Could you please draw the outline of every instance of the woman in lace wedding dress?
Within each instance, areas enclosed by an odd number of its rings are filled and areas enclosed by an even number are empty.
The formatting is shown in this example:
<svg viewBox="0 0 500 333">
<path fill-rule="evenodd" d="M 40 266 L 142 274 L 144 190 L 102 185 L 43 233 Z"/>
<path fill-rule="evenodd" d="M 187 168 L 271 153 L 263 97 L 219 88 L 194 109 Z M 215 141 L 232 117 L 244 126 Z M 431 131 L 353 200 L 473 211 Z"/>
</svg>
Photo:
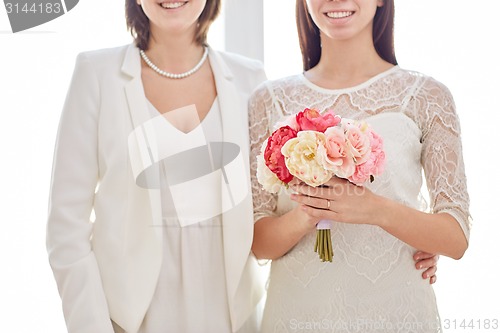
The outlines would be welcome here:
<svg viewBox="0 0 500 333">
<path fill-rule="evenodd" d="M 461 147 L 459 122 L 451 94 L 443 84 L 428 76 L 400 68 L 397 64 L 393 47 L 394 0 L 297 0 L 297 20 L 305 73 L 262 84 L 250 100 L 251 147 L 253 162 L 263 142 L 272 132 L 275 123 L 285 117 L 308 108 L 322 110 L 333 109 L 339 116 L 367 121 L 383 139 L 386 156 L 385 172 L 365 187 L 358 188 L 342 179 L 334 178 L 321 191 L 305 185 L 294 186 L 295 196 L 288 193 L 272 195 L 262 190 L 256 179 L 254 162 L 253 176 L 255 223 L 253 252 L 260 259 L 273 259 L 261 332 L 442 332 L 433 289 L 414 268 L 412 256 L 417 249 L 459 259 L 467 248 L 469 232 L 468 196 Z M 332 240 L 335 256 L 332 263 L 321 262 L 313 249 L 316 235 L 315 224 L 321 219 L 333 219 Z M 423 184 L 422 171 L 425 175 L 430 201 L 428 209 L 420 191 Z"/>
</svg>

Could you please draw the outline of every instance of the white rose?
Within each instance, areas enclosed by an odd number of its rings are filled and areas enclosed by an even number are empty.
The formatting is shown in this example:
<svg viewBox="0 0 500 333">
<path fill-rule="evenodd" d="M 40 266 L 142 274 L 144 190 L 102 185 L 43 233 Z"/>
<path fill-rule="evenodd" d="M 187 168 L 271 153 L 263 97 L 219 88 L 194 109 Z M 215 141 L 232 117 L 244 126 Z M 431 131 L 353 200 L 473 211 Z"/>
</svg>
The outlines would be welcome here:
<svg viewBox="0 0 500 333">
<path fill-rule="evenodd" d="M 285 158 L 286 165 L 290 173 L 307 184 L 314 187 L 324 184 L 332 177 L 332 172 L 324 168 L 321 157 L 318 151 L 320 147 L 324 147 L 325 143 L 325 137 L 323 133 L 314 131 L 300 131 L 296 138 L 291 139 L 286 142 L 281 151 Z"/>
</svg>

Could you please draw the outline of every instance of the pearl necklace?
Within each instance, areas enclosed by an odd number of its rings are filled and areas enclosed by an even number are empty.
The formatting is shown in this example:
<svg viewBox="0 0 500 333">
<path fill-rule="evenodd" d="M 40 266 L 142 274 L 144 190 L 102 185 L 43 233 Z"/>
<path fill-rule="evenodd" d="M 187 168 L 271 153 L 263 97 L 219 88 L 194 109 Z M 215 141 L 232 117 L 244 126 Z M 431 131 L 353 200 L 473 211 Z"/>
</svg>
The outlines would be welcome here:
<svg viewBox="0 0 500 333">
<path fill-rule="evenodd" d="M 208 48 L 204 46 L 204 52 L 201 59 L 198 64 L 197 64 L 190 70 L 186 72 L 177 74 L 167 72 L 160 69 L 154 64 L 151 61 L 147 56 L 143 50 L 140 50 L 140 54 L 142 58 L 149 67 L 159 74 L 168 78 L 173 79 L 181 79 L 189 76 L 193 74 L 201 68 L 201 67 L 204 63 L 208 55 Z"/>
</svg>

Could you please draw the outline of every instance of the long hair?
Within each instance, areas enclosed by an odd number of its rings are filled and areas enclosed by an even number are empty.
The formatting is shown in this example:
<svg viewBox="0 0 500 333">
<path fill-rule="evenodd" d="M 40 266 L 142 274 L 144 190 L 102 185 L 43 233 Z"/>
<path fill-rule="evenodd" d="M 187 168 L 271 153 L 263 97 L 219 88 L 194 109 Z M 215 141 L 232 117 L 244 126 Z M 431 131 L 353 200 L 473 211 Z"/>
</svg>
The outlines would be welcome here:
<svg viewBox="0 0 500 333">
<path fill-rule="evenodd" d="M 136 0 L 125 0 L 126 23 L 128 29 L 134 38 L 135 43 L 137 47 L 143 50 L 147 50 L 150 36 L 150 25 L 149 20 L 143 11 L 141 6 L 137 4 Z M 207 1 L 204 9 L 199 18 L 194 39 L 196 43 L 202 45 L 206 44 L 208 31 L 211 25 L 220 13 L 221 5 L 221 0 L 211 0 Z"/>
<path fill-rule="evenodd" d="M 304 72 L 317 65 L 321 56 L 321 42 L 319 29 L 312 19 L 307 9 L 306 0 L 296 0 L 296 18 L 297 28 L 302 56 Z M 397 65 L 394 47 L 394 0 L 384 0 L 384 6 L 377 8 L 373 23 L 373 38 L 375 49 L 381 58 L 390 63 Z"/>
</svg>

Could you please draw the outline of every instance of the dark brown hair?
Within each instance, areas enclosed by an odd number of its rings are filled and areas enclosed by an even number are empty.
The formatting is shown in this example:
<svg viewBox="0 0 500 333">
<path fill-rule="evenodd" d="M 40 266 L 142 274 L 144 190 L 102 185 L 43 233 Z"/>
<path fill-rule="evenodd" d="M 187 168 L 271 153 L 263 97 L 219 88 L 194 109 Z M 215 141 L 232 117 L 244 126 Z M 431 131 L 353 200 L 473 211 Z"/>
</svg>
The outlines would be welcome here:
<svg viewBox="0 0 500 333">
<path fill-rule="evenodd" d="M 312 19 L 307 9 L 306 0 L 296 0 L 296 20 L 300 46 L 302 55 L 304 72 L 310 69 L 318 64 L 321 54 L 321 46 L 320 33 L 319 29 Z M 375 48 L 380 57 L 392 64 L 397 65 L 394 47 L 394 0 L 384 0 L 384 5 L 377 8 L 373 23 L 373 39 Z"/>
<path fill-rule="evenodd" d="M 135 43 L 137 47 L 143 50 L 147 50 L 150 36 L 150 27 L 149 20 L 143 11 L 141 6 L 137 4 L 136 0 L 126 0 L 125 5 L 126 17 L 126 21 L 128 29 L 131 33 L 135 40 Z M 219 14 L 221 6 L 221 0 L 207 0 L 205 7 L 199 18 L 195 37 L 195 42 L 201 45 L 206 44 L 207 34 L 210 26 Z"/>
</svg>

